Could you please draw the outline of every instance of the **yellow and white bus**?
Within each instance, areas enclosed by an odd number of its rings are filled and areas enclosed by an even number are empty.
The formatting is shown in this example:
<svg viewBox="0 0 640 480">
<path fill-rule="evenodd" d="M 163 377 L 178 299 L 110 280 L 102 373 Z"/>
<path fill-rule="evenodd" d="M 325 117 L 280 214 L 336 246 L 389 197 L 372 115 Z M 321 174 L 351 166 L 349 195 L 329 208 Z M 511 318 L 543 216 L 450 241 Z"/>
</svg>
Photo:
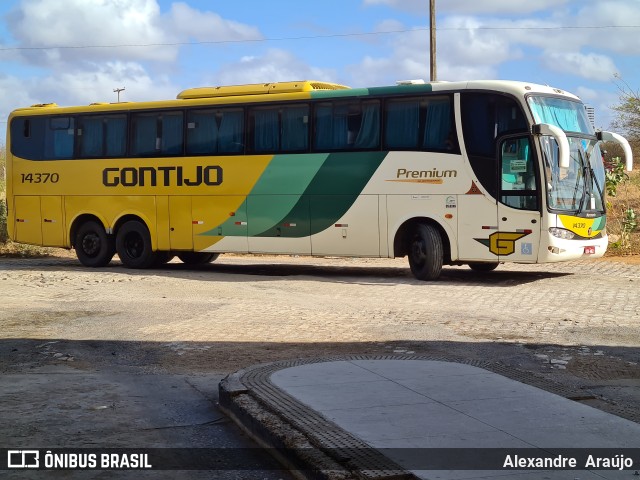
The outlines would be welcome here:
<svg viewBox="0 0 640 480">
<path fill-rule="evenodd" d="M 116 253 L 127 268 L 146 268 L 166 262 L 175 255 L 188 264 L 209 262 L 224 252 L 373 257 L 408 257 L 411 272 L 421 280 L 436 280 L 444 265 L 468 265 L 476 271 L 491 271 L 501 262 L 542 263 L 602 256 L 607 248 L 604 168 L 598 143 L 610 139 L 624 145 L 628 170 L 633 165 L 629 144 L 618 134 L 594 131 L 579 98 L 556 88 L 512 81 L 477 81 L 450 83 L 399 82 L 396 86 L 352 89 L 340 85 L 311 81 L 197 88 L 181 92 L 175 100 L 66 107 L 44 104 L 16 110 L 9 117 L 7 139 L 7 197 L 9 238 L 17 242 L 74 249 L 83 266 L 105 267 Z"/>
</svg>

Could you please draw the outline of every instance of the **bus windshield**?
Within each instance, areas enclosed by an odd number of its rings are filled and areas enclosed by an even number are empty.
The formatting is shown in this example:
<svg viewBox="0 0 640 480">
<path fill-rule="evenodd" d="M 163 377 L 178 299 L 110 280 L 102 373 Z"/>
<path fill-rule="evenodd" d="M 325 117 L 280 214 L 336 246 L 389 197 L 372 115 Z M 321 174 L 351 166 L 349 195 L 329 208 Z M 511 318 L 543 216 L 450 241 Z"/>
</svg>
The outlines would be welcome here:
<svg viewBox="0 0 640 480">
<path fill-rule="evenodd" d="M 541 140 L 546 178 L 547 201 L 549 208 L 569 212 L 574 214 L 585 213 L 585 216 L 596 216 L 604 213 L 604 197 L 605 175 L 601 152 L 596 139 L 587 139 L 583 137 L 568 136 L 570 148 L 570 163 L 569 168 L 560 168 L 558 164 L 558 154 L 559 150 L 555 139 L 549 136 L 542 136 Z"/>
<path fill-rule="evenodd" d="M 528 96 L 528 102 L 536 123 L 544 123 L 556 126 L 567 132 L 570 149 L 570 168 L 560 168 L 558 164 L 558 145 L 552 137 L 542 137 L 541 142 L 544 158 L 548 205 L 551 209 L 574 213 L 583 213 L 587 216 L 595 216 L 604 213 L 604 196 L 605 172 L 601 153 L 593 127 L 587 116 L 585 108 L 581 102 L 547 96 Z"/>
<path fill-rule="evenodd" d="M 575 132 L 590 135 L 595 135 L 595 131 L 587 116 L 584 104 L 580 102 L 560 98 L 545 96 L 528 96 L 528 103 L 531 109 L 536 123 L 544 123 L 556 126 L 562 129 L 566 132 Z"/>
</svg>

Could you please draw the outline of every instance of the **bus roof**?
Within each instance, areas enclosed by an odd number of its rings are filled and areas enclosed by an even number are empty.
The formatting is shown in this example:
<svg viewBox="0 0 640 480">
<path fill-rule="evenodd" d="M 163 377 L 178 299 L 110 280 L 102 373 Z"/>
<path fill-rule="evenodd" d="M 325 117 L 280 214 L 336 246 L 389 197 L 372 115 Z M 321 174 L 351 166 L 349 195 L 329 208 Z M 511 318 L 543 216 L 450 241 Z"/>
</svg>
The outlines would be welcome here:
<svg viewBox="0 0 640 480">
<path fill-rule="evenodd" d="M 448 92 L 466 90 L 486 90 L 503 92 L 521 97 L 530 93 L 560 95 L 579 100 L 577 96 L 556 88 L 531 83 L 502 80 L 482 80 L 458 82 L 402 83 L 398 85 L 364 88 L 352 88 L 342 85 L 319 81 L 305 80 L 303 81 L 281 82 L 227 86 L 203 87 L 184 90 L 178 94 L 177 99 L 139 102 L 95 103 L 85 106 L 61 107 L 54 103 L 39 104 L 14 110 L 11 115 L 92 113 L 163 108 L 178 108 L 186 106 L 229 105 L 233 104 L 314 99 L 327 99 L 343 97 L 362 97 L 382 95 L 409 94 L 420 94 L 430 92 Z"/>
<path fill-rule="evenodd" d="M 339 90 L 350 89 L 346 86 L 332 83 L 304 80 L 306 81 L 281 82 L 258 84 L 252 84 L 232 86 L 203 87 L 184 90 L 178 94 L 177 99 L 190 99 L 235 96 L 288 93 L 303 92 L 308 92 L 322 90 Z"/>
</svg>

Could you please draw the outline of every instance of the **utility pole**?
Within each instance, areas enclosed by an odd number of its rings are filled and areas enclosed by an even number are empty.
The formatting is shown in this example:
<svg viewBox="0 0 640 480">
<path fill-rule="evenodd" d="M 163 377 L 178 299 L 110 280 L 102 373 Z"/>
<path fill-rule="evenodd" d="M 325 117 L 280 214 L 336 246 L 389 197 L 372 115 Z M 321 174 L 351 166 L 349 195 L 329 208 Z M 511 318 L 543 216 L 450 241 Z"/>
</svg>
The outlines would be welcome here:
<svg viewBox="0 0 640 480">
<path fill-rule="evenodd" d="M 437 81 L 436 56 L 436 17 L 435 0 L 430 0 L 430 81 L 433 82 Z"/>
<path fill-rule="evenodd" d="M 117 88 L 112 91 L 115 93 L 117 93 L 117 102 L 120 103 L 120 92 L 124 91 L 125 89 L 125 87 L 121 87 L 123 88 Z"/>
</svg>

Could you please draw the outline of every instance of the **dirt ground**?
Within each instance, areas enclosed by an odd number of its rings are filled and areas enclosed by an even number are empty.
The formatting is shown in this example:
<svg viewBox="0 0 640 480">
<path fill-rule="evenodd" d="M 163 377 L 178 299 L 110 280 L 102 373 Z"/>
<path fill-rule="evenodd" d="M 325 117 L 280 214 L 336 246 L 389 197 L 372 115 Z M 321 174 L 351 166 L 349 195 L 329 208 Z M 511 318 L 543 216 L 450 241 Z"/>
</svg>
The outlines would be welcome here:
<svg viewBox="0 0 640 480">
<path fill-rule="evenodd" d="M 176 260 L 161 268 L 141 271 L 125 269 L 117 259 L 104 269 L 84 268 L 70 252 L 56 251 L 56 255 L 42 258 L 0 258 L 0 417 L 4 421 L 0 445 L 11 449 L 17 440 L 26 448 L 34 441 L 43 446 L 129 445 L 135 440 L 138 446 L 174 446 L 207 445 L 223 433 L 216 429 L 221 416 L 215 409 L 217 383 L 224 375 L 253 365 L 289 359 L 351 356 L 425 355 L 469 361 L 491 361 L 581 392 L 575 399 L 640 423 L 640 262 L 635 256 L 547 265 L 501 265 L 496 271 L 482 274 L 463 267 L 446 267 L 438 282 L 419 282 L 411 276 L 405 260 L 224 255 L 211 264 L 191 269 Z"/>
<path fill-rule="evenodd" d="M 34 344 L 32 350 L 12 350 L 0 357 L 0 373 L 64 362 L 76 369 L 128 364 L 149 372 L 185 373 L 200 372 L 225 374 L 250 365 L 290 358 L 358 354 L 382 355 L 396 350 L 456 352 L 464 357 L 488 357 L 507 362 L 510 354 L 490 353 L 510 349 L 533 352 L 543 349 L 611 348 L 624 350 L 628 369 L 634 366 L 640 344 L 640 302 L 636 282 L 640 281 L 639 257 L 610 257 L 596 261 L 541 265 L 502 265 L 494 274 L 476 274 L 465 267 L 445 268 L 441 282 L 425 283 L 413 280 L 404 260 L 223 255 L 217 262 L 198 268 L 187 268 L 176 259 L 162 269 L 138 271 L 125 269 L 116 259 L 105 270 L 83 268 L 71 252 L 55 249 L 55 256 L 33 259 L 0 259 L 0 292 L 4 305 L 0 317 L 6 347 L 22 341 Z M 574 355 L 566 365 L 566 370 L 585 370 L 586 355 Z M 567 302 L 570 292 L 576 292 L 575 298 Z"/>
</svg>

